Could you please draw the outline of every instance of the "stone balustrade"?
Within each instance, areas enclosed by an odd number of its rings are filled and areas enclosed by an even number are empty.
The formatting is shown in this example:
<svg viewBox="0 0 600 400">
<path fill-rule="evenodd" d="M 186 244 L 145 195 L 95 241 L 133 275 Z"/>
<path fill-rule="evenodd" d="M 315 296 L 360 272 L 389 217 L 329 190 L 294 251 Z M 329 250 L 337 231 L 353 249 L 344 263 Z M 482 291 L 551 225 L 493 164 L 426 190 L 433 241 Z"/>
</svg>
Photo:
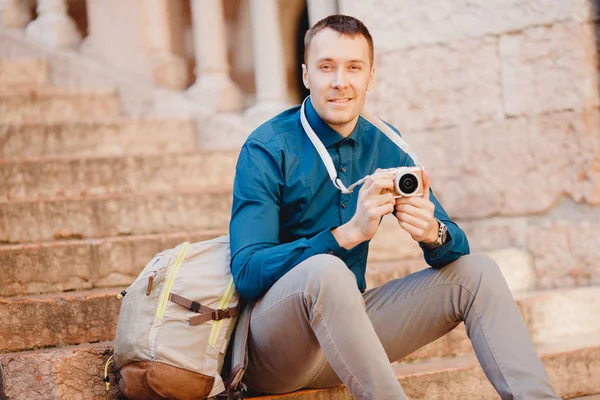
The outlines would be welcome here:
<svg viewBox="0 0 600 400">
<path fill-rule="evenodd" d="M 244 92 L 231 75 L 231 52 L 244 51 L 238 42 L 233 44 L 231 28 L 226 20 L 225 1 L 218 0 L 128 0 L 127 4 L 113 0 L 85 0 L 87 12 L 87 32 L 79 32 L 75 22 L 68 13 L 68 0 L 37 0 L 37 15 L 35 19 L 27 1 L 19 0 L 0 0 L 0 28 L 23 29 L 27 37 L 50 47 L 71 49 L 109 64 L 116 69 L 135 74 L 150 81 L 157 86 L 175 90 L 185 90 L 188 96 L 206 109 L 216 112 L 241 112 L 251 122 L 256 122 L 291 105 L 289 77 L 285 59 L 291 53 L 284 46 L 291 46 L 290 37 L 283 34 L 284 29 L 290 30 L 281 16 L 292 11 L 279 9 L 286 4 L 276 0 L 241 0 L 235 11 L 239 14 L 247 12 L 239 20 L 247 19 L 251 36 L 251 57 L 246 57 L 251 64 L 249 69 L 254 77 L 254 93 Z M 337 12 L 337 0 L 297 0 L 296 11 L 307 6 L 310 24 L 325 16 Z M 194 82 L 190 82 L 190 68 L 194 67 Z M 186 50 L 193 52 L 192 58 L 185 54 Z"/>
</svg>

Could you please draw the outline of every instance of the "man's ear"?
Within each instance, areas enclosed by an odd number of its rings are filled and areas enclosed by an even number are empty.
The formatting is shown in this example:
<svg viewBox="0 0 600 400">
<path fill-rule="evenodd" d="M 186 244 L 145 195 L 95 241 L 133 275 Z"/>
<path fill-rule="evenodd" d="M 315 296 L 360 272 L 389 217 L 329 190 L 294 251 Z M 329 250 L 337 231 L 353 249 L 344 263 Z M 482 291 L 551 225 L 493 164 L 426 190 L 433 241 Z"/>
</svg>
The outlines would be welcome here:
<svg viewBox="0 0 600 400">
<path fill-rule="evenodd" d="M 367 87 L 367 91 L 370 91 L 371 88 L 374 80 L 375 71 L 375 67 L 374 65 L 371 69 L 370 75 Z"/>
<path fill-rule="evenodd" d="M 302 77 L 303 83 L 306 88 L 310 90 L 307 74 L 308 74 L 306 65 L 303 62 L 302 67 Z"/>
</svg>

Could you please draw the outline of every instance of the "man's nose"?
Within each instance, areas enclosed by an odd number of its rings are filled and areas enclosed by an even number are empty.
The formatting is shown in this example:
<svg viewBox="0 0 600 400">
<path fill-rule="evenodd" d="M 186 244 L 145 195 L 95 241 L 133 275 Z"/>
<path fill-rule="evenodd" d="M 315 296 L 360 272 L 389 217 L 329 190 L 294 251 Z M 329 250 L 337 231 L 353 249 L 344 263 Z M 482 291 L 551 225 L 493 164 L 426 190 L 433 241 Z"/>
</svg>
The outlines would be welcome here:
<svg viewBox="0 0 600 400">
<path fill-rule="evenodd" d="M 336 89 L 343 88 L 347 86 L 348 84 L 348 80 L 346 74 L 346 72 L 342 69 L 338 69 L 335 75 L 335 79 L 332 83 L 332 87 Z"/>
</svg>

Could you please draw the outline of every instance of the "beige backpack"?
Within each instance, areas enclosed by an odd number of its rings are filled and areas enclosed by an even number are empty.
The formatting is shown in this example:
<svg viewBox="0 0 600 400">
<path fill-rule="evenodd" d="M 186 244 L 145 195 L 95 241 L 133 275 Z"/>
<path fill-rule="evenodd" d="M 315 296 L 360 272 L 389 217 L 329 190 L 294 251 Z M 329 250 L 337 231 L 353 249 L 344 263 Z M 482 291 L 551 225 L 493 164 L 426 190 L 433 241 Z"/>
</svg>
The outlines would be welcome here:
<svg viewBox="0 0 600 400">
<path fill-rule="evenodd" d="M 204 399 L 224 392 L 226 388 L 220 374 L 232 332 L 240 310 L 239 297 L 235 289 L 230 270 L 230 257 L 229 236 L 222 236 L 211 240 L 192 244 L 185 242 L 172 249 L 161 252 L 152 259 L 129 288 L 120 295 L 123 300 L 120 311 L 114 348 L 114 363 L 120 370 L 121 379 L 118 384 L 122 393 L 130 399 L 170 399 L 179 400 Z M 238 389 L 246 364 L 246 352 L 245 345 L 250 315 L 245 311 L 243 337 L 236 339 L 231 387 L 228 393 L 229 399 L 239 395 Z"/>
</svg>

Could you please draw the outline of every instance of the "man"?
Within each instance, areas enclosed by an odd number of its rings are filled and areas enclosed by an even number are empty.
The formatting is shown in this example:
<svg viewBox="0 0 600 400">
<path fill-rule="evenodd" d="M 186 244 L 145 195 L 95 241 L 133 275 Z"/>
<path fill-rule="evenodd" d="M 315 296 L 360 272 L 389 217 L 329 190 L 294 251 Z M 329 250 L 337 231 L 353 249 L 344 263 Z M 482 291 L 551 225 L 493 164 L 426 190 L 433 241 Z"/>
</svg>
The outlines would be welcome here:
<svg viewBox="0 0 600 400">
<path fill-rule="evenodd" d="M 344 383 L 356 399 L 406 399 L 389 361 L 396 361 L 445 334 L 464 321 L 479 361 L 489 379 L 503 399 L 558 399 L 541 364 L 527 330 L 499 268 L 489 257 L 470 254 L 466 234 L 450 219 L 429 188 L 430 176 L 424 173 L 424 196 L 393 199 L 393 174 L 381 173 L 370 176 L 359 191 L 344 194 L 332 184 L 323 162 L 301 126 L 299 106 L 270 119 L 251 134 L 240 152 L 235 181 L 231 224 L 231 268 L 240 296 L 257 301 L 251 319 L 247 383 L 255 392 L 280 393 L 301 389 L 330 387 Z M 306 33 L 303 80 L 311 95 L 305 104 L 307 120 L 331 156 L 340 178 L 347 185 L 380 169 L 412 165 L 411 159 L 371 124 L 359 116 L 374 77 L 373 41 L 366 27 L 353 17 L 334 15 L 321 20 Z M 421 246 L 429 268 L 365 292 L 365 271 L 369 242 L 377 231 L 382 216 L 392 213 L 396 216 L 400 228 L 406 230 Z"/>
</svg>

